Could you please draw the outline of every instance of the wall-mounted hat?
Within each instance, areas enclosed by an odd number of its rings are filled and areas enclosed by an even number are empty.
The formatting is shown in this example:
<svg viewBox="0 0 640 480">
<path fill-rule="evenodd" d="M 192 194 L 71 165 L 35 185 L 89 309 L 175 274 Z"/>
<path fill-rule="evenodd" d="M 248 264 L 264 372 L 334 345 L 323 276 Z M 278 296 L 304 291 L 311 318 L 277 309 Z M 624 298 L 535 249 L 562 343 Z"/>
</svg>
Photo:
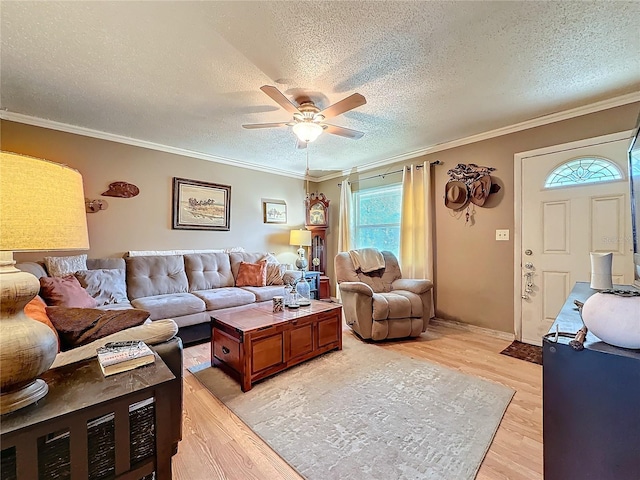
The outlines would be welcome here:
<svg viewBox="0 0 640 480">
<path fill-rule="evenodd" d="M 478 206 L 483 206 L 486 200 L 490 193 L 492 184 L 490 175 L 484 175 L 477 180 L 471 183 L 470 188 L 470 198 L 471 202 Z"/>
<path fill-rule="evenodd" d="M 461 181 L 449 181 L 445 186 L 445 207 L 455 210 L 459 210 L 465 207 L 469 200 L 469 192 L 465 183 Z"/>
</svg>

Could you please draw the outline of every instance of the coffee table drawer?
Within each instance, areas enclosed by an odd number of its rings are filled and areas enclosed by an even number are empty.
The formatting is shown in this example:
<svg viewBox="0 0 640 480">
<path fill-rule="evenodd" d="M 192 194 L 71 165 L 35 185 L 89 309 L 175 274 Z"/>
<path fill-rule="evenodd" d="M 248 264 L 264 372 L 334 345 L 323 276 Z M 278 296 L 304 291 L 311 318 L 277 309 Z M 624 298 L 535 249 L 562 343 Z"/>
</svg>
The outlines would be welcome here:
<svg viewBox="0 0 640 480">
<path fill-rule="evenodd" d="M 338 342 L 341 334 L 340 317 L 334 315 L 329 317 L 320 318 L 318 322 L 318 346 L 321 347 Z"/>
<path fill-rule="evenodd" d="M 288 358 L 295 358 L 313 352 L 313 323 L 308 323 L 301 326 L 293 327 L 290 331 L 289 353 Z"/>
<path fill-rule="evenodd" d="M 252 343 L 251 349 L 252 369 L 252 374 L 254 374 L 271 367 L 284 363 L 284 348 L 283 333 L 278 333 L 273 335 L 255 340 Z"/>
<path fill-rule="evenodd" d="M 240 346 L 238 342 L 215 328 L 213 332 L 214 351 L 214 355 L 219 359 L 238 372 L 242 372 L 242 366 L 240 360 Z"/>
</svg>

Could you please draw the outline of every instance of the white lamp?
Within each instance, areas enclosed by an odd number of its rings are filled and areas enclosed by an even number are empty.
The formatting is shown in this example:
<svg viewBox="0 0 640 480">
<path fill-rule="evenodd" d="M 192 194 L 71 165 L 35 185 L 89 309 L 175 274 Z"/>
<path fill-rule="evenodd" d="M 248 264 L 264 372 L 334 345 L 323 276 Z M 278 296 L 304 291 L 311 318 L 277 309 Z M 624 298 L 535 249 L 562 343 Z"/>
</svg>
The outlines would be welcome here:
<svg viewBox="0 0 640 480">
<path fill-rule="evenodd" d="M 304 269 L 307 269 L 308 263 L 305 257 L 305 246 L 311 246 L 311 231 L 307 230 L 292 230 L 290 233 L 290 245 L 299 245 L 299 249 L 297 250 L 298 256 L 295 263 L 297 268 L 301 270 L 304 278 Z"/>
<path fill-rule="evenodd" d="M 304 121 L 295 124 L 292 128 L 293 132 L 298 138 L 301 142 L 308 143 L 315 141 L 320 135 L 323 131 L 322 126 L 317 123 L 309 121 Z"/>
<path fill-rule="evenodd" d="M 40 251 L 89 249 L 82 178 L 79 172 L 65 166 L 44 160 L 12 153 L 0 152 L 0 403 L 0 414 L 4 414 L 29 405 L 45 396 L 48 391 L 47 383 L 36 378 L 51 366 L 57 352 L 57 339 L 49 327 L 26 316 L 23 311 L 24 307 L 39 291 L 39 281 L 31 274 L 16 269 L 12 251 Z"/>
</svg>

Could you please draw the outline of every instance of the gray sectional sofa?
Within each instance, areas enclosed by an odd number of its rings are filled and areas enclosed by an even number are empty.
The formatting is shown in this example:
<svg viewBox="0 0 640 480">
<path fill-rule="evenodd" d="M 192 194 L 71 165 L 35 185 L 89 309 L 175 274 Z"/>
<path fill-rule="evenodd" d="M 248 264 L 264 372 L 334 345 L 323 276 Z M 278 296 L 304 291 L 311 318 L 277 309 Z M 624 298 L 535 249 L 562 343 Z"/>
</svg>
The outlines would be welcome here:
<svg viewBox="0 0 640 480">
<path fill-rule="evenodd" d="M 255 263 L 266 257 L 268 253 L 231 252 L 233 253 L 217 252 L 215 253 L 196 253 L 180 255 L 139 256 L 126 258 L 126 271 L 127 293 L 132 306 L 149 311 L 153 320 L 172 318 L 179 327 L 179 335 L 186 344 L 209 339 L 211 333 L 209 324 L 212 311 L 263 301 L 270 301 L 275 296 L 284 294 L 284 285 L 276 285 L 260 287 L 236 287 L 236 280 L 241 262 Z"/>
<path fill-rule="evenodd" d="M 105 309 L 137 308 L 149 311 L 151 320 L 173 319 L 179 327 L 178 335 L 186 345 L 210 340 L 210 319 L 212 311 L 263 301 L 270 301 L 275 295 L 284 295 L 284 285 L 276 285 L 257 287 L 236 287 L 236 280 L 241 262 L 255 263 L 270 255 L 264 252 L 212 252 L 208 253 L 189 253 L 174 255 L 159 255 L 129 256 L 121 258 L 87 259 L 87 269 L 125 269 L 128 301 L 97 307 Z M 41 263 L 28 262 L 16 265 L 22 270 L 29 271 L 39 277 L 48 274 Z M 295 276 L 297 272 L 288 271 L 284 276 Z"/>
</svg>

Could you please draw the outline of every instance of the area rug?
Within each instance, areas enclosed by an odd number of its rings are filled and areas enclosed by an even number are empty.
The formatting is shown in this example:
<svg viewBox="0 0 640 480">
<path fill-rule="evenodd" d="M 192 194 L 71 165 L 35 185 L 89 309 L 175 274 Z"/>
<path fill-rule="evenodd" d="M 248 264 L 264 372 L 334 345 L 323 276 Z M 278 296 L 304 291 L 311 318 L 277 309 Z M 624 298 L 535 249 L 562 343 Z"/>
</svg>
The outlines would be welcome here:
<svg viewBox="0 0 640 480">
<path fill-rule="evenodd" d="M 238 384 L 218 369 L 203 364 L 189 369 L 207 389 L 218 398 L 305 478 L 312 480 L 345 479 L 402 479 L 463 480 L 475 477 L 514 392 L 510 388 L 388 350 L 345 335 L 342 351 L 331 352 L 258 383 L 248 392 L 242 393 Z"/>
<path fill-rule="evenodd" d="M 510 345 L 499 353 L 536 364 L 542 365 L 542 347 L 525 343 L 515 340 Z"/>
</svg>

